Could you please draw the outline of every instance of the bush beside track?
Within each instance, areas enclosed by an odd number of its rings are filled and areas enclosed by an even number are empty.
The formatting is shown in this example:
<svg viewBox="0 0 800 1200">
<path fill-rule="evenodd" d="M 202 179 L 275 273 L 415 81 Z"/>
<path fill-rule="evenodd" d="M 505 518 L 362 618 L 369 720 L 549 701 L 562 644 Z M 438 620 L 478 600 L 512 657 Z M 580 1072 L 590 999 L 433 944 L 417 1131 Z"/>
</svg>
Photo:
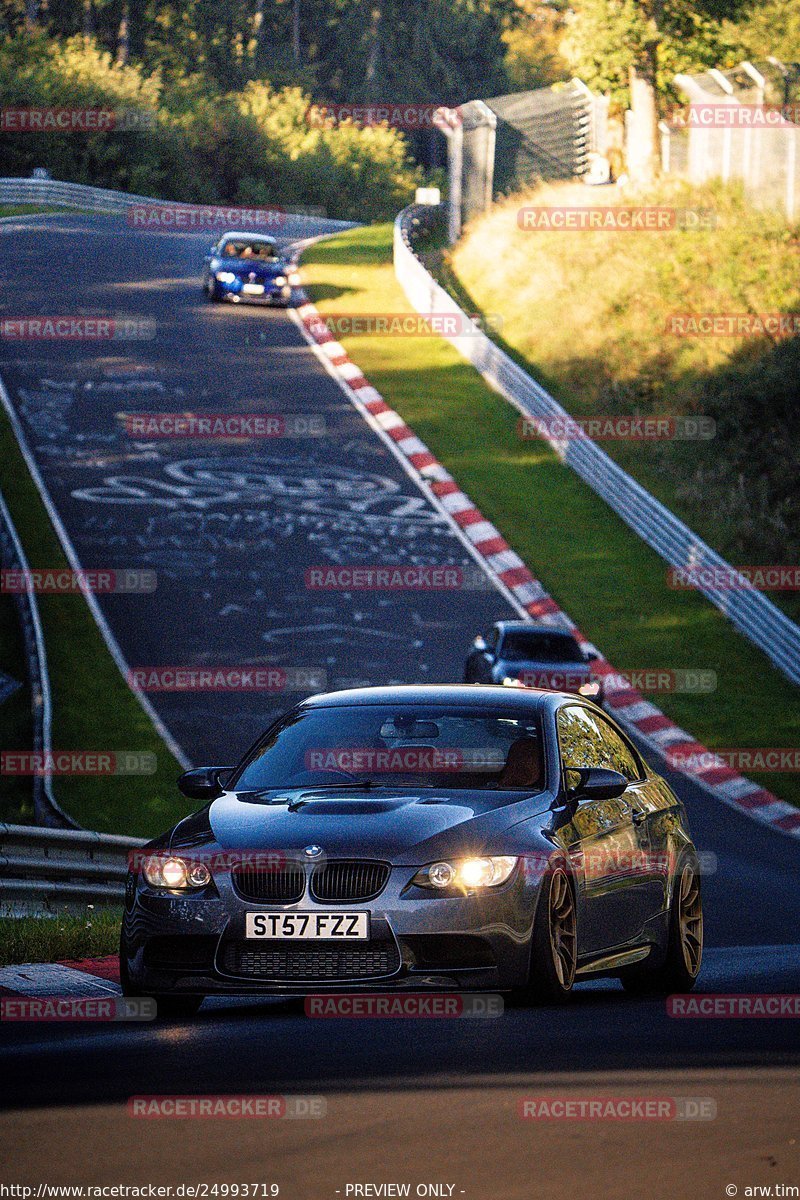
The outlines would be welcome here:
<svg viewBox="0 0 800 1200">
<path fill-rule="evenodd" d="M 55 777 L 54 791 L 59 804 L 82 826 L 103 832 L 155 837 L 194 807 L 179 794 L 174 782 L 181 770 L 120 674 L 82 595 L 43 595 L 38 597 L 53 696 L 53 748 L 60 750 L 131 750 L 154 753 L 157 764 L 156 774 L 144 776 Z M 5 412 L 0 408 L 0 461 L 4 462 L 3 493 L 32 569 L 68 567 L 65 556 L 15 439 Z M 30 748 L 29 726 L 21 709 L 20 692 L 0 707 L 0 744 L 4 749 Z M 5 779 L 0 794 L 0 821 L 31 823 L 30 779 L 14 777 L 9 788 Z M 24 680 L 24 667 L 19 665 L 20 644 L 14 641 L 18 626 L 11 596 L 0 596 L 0 612 L 5 616 L 7 605 L 14 624 L 3 632 L 0 651 L 9 653 L 7 672 Z"/>
<path fill-rule="evenodd" d="M 488 520 L 497 525 L 517 553 L 530 565 L 550 593 L 620 670 L 692 668 L 715 670 L 719 689 L 712 696 L 660 693 L 653 699 L 673 721 L 712 748 L 797 747 L 800 727 L 794 687 L 701 596 L 668 589 L 664 564 L 542 442 L 521 442 L 516 431 L 517 415 L 445 341 L 430 337 L 349 336 L 333 331 L 368 378 L 454 476 Z M 338 313 L 407 313 L 411 311 L 396 281 L 391 262 L 391 226 L 354 230 L 308 249 L 303 261 L 308 293 L 323 315 Z M 754 778 L 781 798 L 800 806 L 800 780 L 797 775 L 764 773 Z M 473 631 L 464 630 L 465 646 Z"/>
<path fill-rule="evenodd" d="M 175 201 L 266 208 L 281 206 L 289 212 L 312 200 L 328 217 L 359 220 L 384 218 L 399 208 L 423 175 L 410 158 L 407 139 L 396 129 L 343 122 L 339 125 L 309 117 L 311 97 L 298 86 L 273 87 L 267 80 L 253 80 L 237 91 L 223 91 L 201 74 L 166 82 L 161 72 L 133 63 L 121 66 L 92 38 L 80 35 L 62 39 L 24 30 L 0 42 L 0 108 L 100 110 L 113 114 L 132 111 L 139 123 L 134 131 L 108 129 L 65 134 L 43 130 L 14 132 L 4 137 L 2 175 L 28 177 L 35 166 L 47 165 L 55 179 L 77 182 Z"/>
</svg>

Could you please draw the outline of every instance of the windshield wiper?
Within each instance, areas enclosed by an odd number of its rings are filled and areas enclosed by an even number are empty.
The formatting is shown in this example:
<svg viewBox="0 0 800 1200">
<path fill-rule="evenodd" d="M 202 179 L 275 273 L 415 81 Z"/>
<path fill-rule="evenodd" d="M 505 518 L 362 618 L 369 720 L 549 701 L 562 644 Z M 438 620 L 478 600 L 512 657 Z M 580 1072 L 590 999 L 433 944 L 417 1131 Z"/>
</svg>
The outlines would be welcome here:
<svg viewBox="0 0 800 1200">
<path fill-rule="evenodd" d="M 391 791 L 404 790 L 434 790 L 438 785 L 430 783 L 414 783 L 392 784 L 383 781 L 365 780 L 366 781 L 312 785 L 271 785 L 260 788 L 249 788 L 237 794 L 243 797 L 265 797 L 276 792 L 281 794 L 270 803 L 284 803 L 291 793 L 298 793 L 289 803 L 288 808 L 293 811 L 295 806 L 306 802 L 308 797 L 331 791 L 368 791 L 387 790 Z"/>
<path fill-rule="evenodd" d="M 296 790 L 303 793 L 333 790 L 350 790 L 357 791 L 413 789 L 411 790 L 432 789 L 441 785 L 419 782 L 391 783 L 383 781 L 369 780 L 344 783 L 328 784 L 285 788 L 285 790 Z"/>
</svg>

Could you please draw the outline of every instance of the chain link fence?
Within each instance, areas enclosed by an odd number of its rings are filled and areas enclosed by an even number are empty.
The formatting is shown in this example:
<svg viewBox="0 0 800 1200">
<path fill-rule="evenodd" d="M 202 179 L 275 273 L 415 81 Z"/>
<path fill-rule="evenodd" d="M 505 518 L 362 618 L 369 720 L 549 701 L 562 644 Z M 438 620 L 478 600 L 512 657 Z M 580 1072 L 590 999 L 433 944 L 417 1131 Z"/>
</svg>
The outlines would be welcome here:
<svg viewBox="0 0 800 1200">
<path fill-rule="evenodd" d="M 458 238 L 462 223 L 487 210 L 496 195 L 511 193 L 542 180 L 564 180 L 583 177 L 588 173 L 592 154 L 605 154 L 608 104 L 606 98 L 594 95 L 580 80 L 574 79 L 566 84 L 465 103 L 456 110 L 442 110 L 438 125 L 448 138 L 448 163 L 450 207 L 449 234 L 451 242 Z"/>
<path fill-rule="evenodd" d="M 782 210 L 791 221 L 800 215 L 800 64 L 784 64 L 774 59 L 755 64 L 746 62 L 727 72 L 712 70 L 694 75 L 678 74 L 674 82 L 689 101 L 689 106 L 660 124 L 662 169 L 666 172 L 683 176 L 696 184 L 712 178 L 741 181 L 751 202 L 761 207 Z"/>
</svg>

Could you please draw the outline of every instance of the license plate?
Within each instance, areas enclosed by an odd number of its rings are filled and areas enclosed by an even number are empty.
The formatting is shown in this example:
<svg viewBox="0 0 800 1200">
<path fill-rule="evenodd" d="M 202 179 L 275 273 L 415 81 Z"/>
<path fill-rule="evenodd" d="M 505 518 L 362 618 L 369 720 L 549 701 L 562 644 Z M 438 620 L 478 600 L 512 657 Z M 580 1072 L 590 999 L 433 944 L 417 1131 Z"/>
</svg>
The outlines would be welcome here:
<svg viewBox="0 0 800 1200">
<path fill-rule="evenodd" d="M 265 290 L 264 285 L 252 283 L 244 283 L 242 288 L 243 294 L 254 295 L 263 295 Z"/>
<path fill-rule="evenodd" d="M 339 913 L 321 913 L 246 913 L 246 939 L 257 939 L 356 940 L 367 940 L 369 936 L 369 912 Z"/>
</svg>

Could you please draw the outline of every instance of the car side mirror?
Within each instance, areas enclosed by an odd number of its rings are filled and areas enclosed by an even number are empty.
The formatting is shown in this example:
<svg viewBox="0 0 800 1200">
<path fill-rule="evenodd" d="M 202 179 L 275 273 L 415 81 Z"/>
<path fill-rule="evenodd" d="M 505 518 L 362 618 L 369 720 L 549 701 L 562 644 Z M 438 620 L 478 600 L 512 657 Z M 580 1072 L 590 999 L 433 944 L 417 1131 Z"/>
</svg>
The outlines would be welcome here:
<svg viewBox="0 0 800 1200">
<path fill-rule="evenodd" d="M 576 803 L 583 800 L 602 800 L 618 798 L 627 790 L 628 782 L 621 773 L 609 769 L 596 767 L 582 768 L 574 768 L 566 767 L 567 799 Z"/>
<path fill-rule="evenodd" d="M 227 778 L 234 768 L 213 766 L 193 769 L 185 772 L 179 777 L 177 783 L 180 792 L 189 799 L 201 801 L 209 801 L 217 798 L 224 792 L 224 786 L 221 777 Z"/>
</svg>

